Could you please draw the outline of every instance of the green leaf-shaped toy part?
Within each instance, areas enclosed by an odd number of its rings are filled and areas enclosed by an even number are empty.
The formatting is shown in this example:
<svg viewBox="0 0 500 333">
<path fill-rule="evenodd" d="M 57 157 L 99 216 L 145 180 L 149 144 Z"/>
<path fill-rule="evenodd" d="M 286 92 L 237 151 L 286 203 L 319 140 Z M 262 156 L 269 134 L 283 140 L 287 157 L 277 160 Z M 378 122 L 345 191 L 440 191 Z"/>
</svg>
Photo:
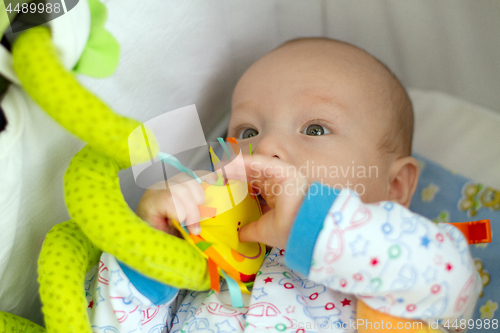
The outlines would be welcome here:
<svg viewBox="0 0 500 333">
<path fill-rule="evenodd" d="M 200 250 L 204 252 L 207 249 L 212 245 L 212 243 L 206 242 L 201 241 L 201 242 L 196 243 L 196 245 Z"/>
<path fill-rule="evenodd" d="M 120 47 L 117 41 L 104 27 L 107 17 L 107 11 L 105 6 L 98 0 L 88 0 L 91 14 L 91 23 L 89 39 L 83 52 L 78 62 L 73 70 L 77 73 L 99 78 L 103 78 L 109 76 L 114 73 L 118 65 L 119 59 Z"/>
</svg>

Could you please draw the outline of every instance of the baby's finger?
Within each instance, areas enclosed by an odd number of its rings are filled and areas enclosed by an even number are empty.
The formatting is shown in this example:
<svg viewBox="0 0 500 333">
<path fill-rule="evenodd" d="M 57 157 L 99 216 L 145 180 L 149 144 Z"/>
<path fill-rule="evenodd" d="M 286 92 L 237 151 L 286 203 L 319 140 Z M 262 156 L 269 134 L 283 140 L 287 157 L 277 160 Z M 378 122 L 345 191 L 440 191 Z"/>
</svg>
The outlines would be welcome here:
<svg viewBox="0 0 500 333">
<path fill-rule="evenodd" d="M 174 184 L 171 186 L 169 186 L 172 192 L 172 193 L 177 192 L 182 195 L 190 195 L 190 199 L 193 200 L 196 205 L 202 205 L 205 201 L 205 193 L 201 184 L 194 179 L 190 179 L 179 184 Z M 181 192 L 178 191 L 181 190 Z"/>
<path fill-rule="evenodd" d="M 216 172 L 202 170 L 200 171 L 195 171 L 195 172 L 201 180 L 211 185 L 215 184 L 217 181 L 219 176 L 218 175 Z"/>
<path fill-rule="evenodd" d="M 165 216 L 170 219 L 174 219 L 180 223 L 186 219 L 187 214 L 187 210 L 182 201 L 183 200 L 175 199 L 175 196 L 172 192 L 171 195 L 162 203 L 161 208 L 161 214 Z"/>
<path fill-rule="evenodd" d="M 233 179 L 247 182 L 247 174 L 245 169 L 245 165 L 243 155 L 239 154 L 239 155 L 235 157 L 232 161 L 228 162 L 226 161 L 218 163 L 214 166 L 215 171 L 220 175 L 221 175 L 226 179 Z"/>
<path fill-rule="evenodd" d="M 200 219 L 200 215 L 199 211 L 198 206 L 193 197 L 193 193 L 187 188 L 183 186 L 182 188 L 178 188 L 172 196 L 176 205 L 180 205 L 185 209 L 186 213 L 185 219 L 178 221 L 187 226 L 189 230 L 193 229 L 193 231 L 196 231 L 196 226 L 192 227 L 188 227 L 192 225 L 199 223 Z M 181 184 L 176 186 L 182 186 Z"/>
<path fill-rule="evenodd" d="M 201 228 L 200 223 L 194 223 L 192 224 L 188 224 L 187 227 L 190 233 L 194 235 L 199 235 L 201 232 Z"/>
<path fill-rule="evenodd" d="M 262 180 L 273 178 L 277 178 L 277 179 L 294 177 L 298 176 L 298 172 L 294 166 L 282 161 L 279 159 L 261 155 L 255 155 L 250 158 L 245 160 L 245 168 L 250 177 Z"/>
<path fill-rule="evenodd" d="M 205 200 L 205 194 L 203 188 L 199 182 L 186 173 L 182 173 L 175 176 L 168 180 L 168 185 L 170 190 L 174 189 L 176 185 L 180 184 L 184 185 L 193 193 L 193 197 L 195 201 L 198 205 L 202 205 Z M 199 170 L 194 173 L 203 181 L 209 184 L 215 184 L 219 176 L 216 173 L 204 170 Z"/>
<path fill-rule="evenodd" d="M 156 189 L 155 192 L 146 193 L 141 201 L 137 210 L 137 215 L 146 222 L 157 229 L 168 232 L 170 224 L 168 222 L 169 219 L 181 220 L 185 219 L 186 214 L 186 210 L 182 204 L 175 204 L 170 192 L 163 190 L 158 193 Z M 143 200 L 145 197 L 150 200 Z"/>
<path fill-rule="evenodd" d="M 278 159 L 260 155 L 245 155 L 244 158 L 240 154 L 239 160 L 232 164 L 226 166 L 222 169 L 228 179 L 235 179 L 249 181 L 253 179 L 259 179 L 262 181 L 267 178 L 272 177 L 272 175 L 277 173 L 276 166 L 280 166 L 285 167 L 287 164 Z M 270 169 L 274 169 L 274 173 L 269 173 Z"/>
<path fill-rule="evenodd" d="M 263 215 L 262 215 L 260 219 L 249 224 L 245 226 L 240 230 L 239 234 L 239 238 L 241 242 L 260 242 L 271 246 L 275 246 L 280 248 L 284 248 L 286 244 L 286 240 L 288 239 L 288 232 L 284 232 L 280 230 L 275 224 L 274 211 L 270 211 Z"/>
</svg>

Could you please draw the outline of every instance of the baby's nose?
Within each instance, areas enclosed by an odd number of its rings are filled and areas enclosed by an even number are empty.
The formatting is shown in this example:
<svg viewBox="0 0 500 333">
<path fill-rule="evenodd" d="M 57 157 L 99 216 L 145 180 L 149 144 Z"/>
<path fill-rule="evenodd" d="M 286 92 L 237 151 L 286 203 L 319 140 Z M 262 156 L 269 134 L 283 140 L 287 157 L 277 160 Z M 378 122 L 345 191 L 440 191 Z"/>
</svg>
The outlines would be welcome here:
<svg viewBox="0 0 500 333">
<path fill-rule="evenodd" d="M 285 146 L 286 139 L 280 134 L 274 133 L 271 135 L 263 135 L 260 137 L 255 150 L 255 153 L 268 156 L 277 158 L 281 160 L 286 161 L 287 157 L 287 152 Z"/>
</svg>

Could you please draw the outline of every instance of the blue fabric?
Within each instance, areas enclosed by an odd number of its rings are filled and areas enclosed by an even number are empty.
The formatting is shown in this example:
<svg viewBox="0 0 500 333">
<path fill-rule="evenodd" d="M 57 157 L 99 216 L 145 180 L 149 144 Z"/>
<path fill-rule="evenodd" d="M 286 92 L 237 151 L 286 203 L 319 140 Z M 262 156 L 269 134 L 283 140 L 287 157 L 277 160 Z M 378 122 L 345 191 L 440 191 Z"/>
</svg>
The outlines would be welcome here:
<svg viewBox="0 0 500 333">
<path fill-rule="evenodd" d="M 339 190 L 334 189 L 328 186 L 321 185 L 320 183 L 314 182 L 310 187 L 295 219 L 290 232 L 286 248 L 285 257 L 285 261 L 288 267 L 301 273 L 308 277 L 315 244 L 329 210 L 336 198 Z"/>
<path fill-rule="evenodd" d="M 470 247 L 471 253 L 483 282 L 483 293 L 477 303 L 473 318 L 484 324 L 486 319 L 490 319 L 490 326 L 493 319 L 500 320 L 500 310 L 498 306 L 500 302 L 500 241 L 495 236 L 500 234 L 500 191 L 476 182 L 447 170 L 437 164 L 419 156 L 415 156 L 421 166 L 419 182 L 410 207 L 411 210 L 436 222 L 461 222 L 485 219 L 491 219 L 492 243 L 472 245 Z M 486 327 L 478 328 L 474 325 L 469 328 L 468 333 L 487 331 Z"/>
<path fill-rule="evenodd" d="M 151 279 L 140 273 L 132 269 L 123 263 L 119 261 L 117 261 L 124 273 L 130 281 L 139 292 L 146 297 L 155 305 L 159 305 L 167 303 L 167 302 L 177 295 L 178 289 Z"/>
<path fill-rule="evenodd" d="M 242 297 L 242 293 L 238 284 L 238 283 L 225 272 L 222 269 L 221 271 L 226 281 L 230 295 L 232 307 L 242 308 L 244 306 Z"/>
</svg>

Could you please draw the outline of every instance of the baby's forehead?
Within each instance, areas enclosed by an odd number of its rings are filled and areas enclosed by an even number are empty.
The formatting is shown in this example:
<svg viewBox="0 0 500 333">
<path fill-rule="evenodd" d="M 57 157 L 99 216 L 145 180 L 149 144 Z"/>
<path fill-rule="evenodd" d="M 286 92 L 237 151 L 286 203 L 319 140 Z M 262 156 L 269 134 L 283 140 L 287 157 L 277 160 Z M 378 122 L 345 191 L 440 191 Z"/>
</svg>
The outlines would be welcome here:
<svg viewBox="0 0 500 333">
<path fill-rule="evenodd" d="M 296 91 L 300 89 L 317 90 L 325 91 L 329 89 L 333 92 L 340 85 L 351 87 L 351 90 L 360 91 L 364 94 L 356 98 L 381 99 L 387 100 L 387 95 L 391 88 L 391 73 L 380 62 L 364 51 L 348 44 L 334 41 L 308 40 L 287 43 L 264 56 L 250 67 L 241 78 L 235 91 L 236 98 L 242 92 L 240 88 L 244 88 L 244 93 L 266 89 L 275 93 L 286 89 Z"/>
<path fill-rule="evenodd" d="M 373 57 L 364 51 L 348 44 L 334 41 L 308 40 L 287 43 L 266 55 L 250 67 L 241 78 L 235 90 L 235 97 L 246 96 L 254 92 L 261 97 L 293 90 L 292 99 L 309 99 L 315 97 L 320 100 L 332 100 L 332 95 L 341 100 L 345 92 L 352 93 L 357 92 L 356 100 L 363 99 L 386 101 L 391 89 L 391 73 Z"/>
<path fill-rule="evenodd" d="M 369 71 L 375 74 L 386 76 L 391 74 L 387 67 L 369 53 L 357 47 L 350 44 L 334 40 L 318 38 L 320 39 L 312 38 L 314 39 L 303 39 L 286 43 L 274 50 L 264 57 L 269 56 L 271 61 L 301 64 L 309 64 L 313 69 L 315 65 L 320 66 L 326 69 L 335 67 L 339 67 L 349 69 L 355 69 L 359 71 Z"/>
</svg>

